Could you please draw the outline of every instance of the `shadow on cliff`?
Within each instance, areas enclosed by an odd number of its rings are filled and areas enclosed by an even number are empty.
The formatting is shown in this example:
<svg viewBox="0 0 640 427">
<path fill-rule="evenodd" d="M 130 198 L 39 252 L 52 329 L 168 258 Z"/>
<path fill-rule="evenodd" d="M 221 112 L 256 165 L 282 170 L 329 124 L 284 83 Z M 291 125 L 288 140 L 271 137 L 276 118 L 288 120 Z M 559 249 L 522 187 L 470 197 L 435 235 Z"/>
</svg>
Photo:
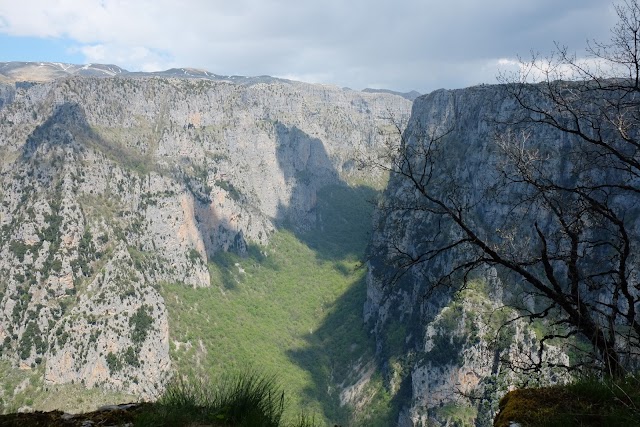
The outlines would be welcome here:
<svg viewBox="0 0 640 427">
<path fill-rule="evenodd" d="M 70 147 L 77 151 L 82 147 L 78 142 L 78 135 L 89 135 L 91 132 L 84 111 L 81 106 L 76 103 L 64 103 L 54 107 L 52 113 L 44 122 L 37 126 L 27 138 L 25 145 L 23 146 L 21 155 L 23 160 L 28 160 L 39 154 L 44 154 L 58 147 Z"/>
<path fill-rule="evenodd" d="M 335 269 L 347 276 L 354 275 L 353 267 L 346 267 L 346 260 L 363 262 L 372 229 L 372 216 L 378 191 L 365 185 L 351 186 L 341 179 L 321 140 L 310 136 L 296 127 L 287 127 L 277 122 L 275 128 L 277 139 L 277 157 L 280 168 L 292 190 L 288 206 L 281 205 L 279 213 L 280 226 L 292 231 L 294 235 L 314 251 L 319 261 L 332 262 Z M 353 425 L 354 419 L 350 409 L 341 403 L 340 388 L 352 384 L 361 376 L 384 370 L 375 365 L 375 342 L 363 320 L 363 309 L 366 298 L 366 278 L 363 270 L 358 280 L 327 309 L 328 314 L 318 329 L 305 336 L 305 347 L 287 352 L 289 359 L 310 374 L 313 384 L 304 390 L 303 400 L 322 402 L 323 415 L 334 424 Z M 367 425 L 394 425 L 400 402 L 411 388 L 410 379 L 401 384 L 401 390 L 392 399 L 382 388 L 382 375 L 374 373 L 369 391 L 377 389 L 374 407 L 369 411 L 378 419 L 367 421 Z"/>
<path fill-rule="evenodd" d="M 346 426 L 353 426 L 384 427 L 395 424 L 402 405 L 411 395 L 411 375 L 405 376 L 394 396 L 390 396 L 386 389 L 390 384 L 383 378 L 387 376 L 388 367 L 378 365 L 378 359 L 374 357 L 375 341 L 370 335 L 363 318 L 362 310 L 366 296 L 366 281 L 364 275 L 328 308 L 329 313 L 320 328 L 305 336 L 306 347 L 288 351 L 288 356 L 291 360 L 310 374 L 314 385 L 305 388 L 303 399 L 322 402 L 323 414 L 332 424 L 336 423 Z M 368 419 L 362 420 L 347 406 L 343 404 L 341 393 L 342 389 L 355 383 L 363 377 L 368 379 L 368 383 L 355 393 L 356 398 L 348 402 L 355 405 L 366 403 Z"/>
<path fill-rule="evenodd" d="M 85 111 L 82 106 L 74 102 L 66 102 L 54 106 L 52 113 L 42 124 L 38 125 L 27 139 L 22 151 L 22 159 L 28 159 L 40 152 L 46 152 L 56 147 L 68 146 L 79 152 L 84 148 L 92 149 L 102 153 L 106 157 L 126 169 L 141 175 L 154 171 L 161 173 L 163 172 L 155 163 L 150 156 L 125 145 L 114 139 L 107 140 L 93 130 L 88 122 Z"/>
<path fill-rule="evenodd" d="M 180 162 L 171 166 L 160 166 L 148 147 L 136 148 L 127 145 L 116 137 L 104 137 L 91 126 L 83 106 L 74 102 L 66 102 L 55 105 L 47 119 L 37 126 L 28 137 L 21 153 L 22 161 L 33 163 L 28 173 L 36 175 L 43 185 L 51 185 L 60 178 L 61 167 L 65 161 L 70 161 L 68 154 L 73 153 L 74 161 L 78 161 L 86 150 L 101 154 L 109 161 L 133 175 L 145 178 L 152 172 L 169 178 L 182 187 L 183 193 L 193 198 L 193 221 L 204 242 L 205 253 L 189 252 L 189 257 L 195 263 L 199 256 L 205 264 L 215 260 L 224 267 L 220 269 L 221 280 L 226 288 L 234 288 L 238 283 L 232 272 L 236 268 L 230 258 L 218 253 L 219 247 L 242 256 L 250 256 L 261 262 L 266 262 L 258 247 L 247 243 L 242 232 L 227 219 L 218 215 L 211 207 L 210 190 L 200 175 L 202 171 L 189 162 Z M 129 246 L 137 246 L 136 241 L 142 231 L 139 227 L 122 230 L 128 234 L 127 239 L 122 233 L 120 238 Z M 117 182 L 111 182 L 111 191 L 122 192 Z M 151 202 L 143 199 L 141 206 Z"/>
<path fill-rule="evenodd" d="M 275 128 L 277 140 L 277 157 L 280 168 L 287 182 L 292 185 L 291 196 L 287 205 L 280 204 L 277 217 L 282 227 L 290 230 L 302 241 L 317 253 L 318 257 L 325 260 L 339 261 L 348 257 L 355 258 L 362 258 L 371 230 L 371 218 L 378 191 L 370 187 L 362 185 L 352 186 L 343 181 L 326 151 L 321 140 L 310 136 L 296 127 L 288 127 L 276 122 Z"/>
</svg>

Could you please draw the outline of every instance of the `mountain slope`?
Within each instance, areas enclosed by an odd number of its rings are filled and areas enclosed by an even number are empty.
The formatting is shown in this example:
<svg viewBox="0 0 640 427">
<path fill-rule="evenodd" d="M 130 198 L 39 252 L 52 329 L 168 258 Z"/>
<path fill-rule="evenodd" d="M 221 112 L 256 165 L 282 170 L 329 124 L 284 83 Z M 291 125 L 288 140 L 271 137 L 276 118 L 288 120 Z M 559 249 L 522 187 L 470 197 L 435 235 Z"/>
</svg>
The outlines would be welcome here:
<svg viewBox="0 0 640 427">
<path fill-rule="evenodd" d="M 253 245 L 268 245 L 277 228 L 286 227 L 302 236 L 321 225 L 319 195 L 327 185 L 349 190 L 349 182 L 381 183 L 385 177 L 356 169 L 354 158 L 361 151 L 375 151 L 384 143 L 376 128 L 386 125 L 386 116 L 408 114 L 411 103 L 394 95 L 357 93 L 332 87 L 277 81 L 244 85 L 215 80 L 135 77 L 75 77 L 34 84 L 3 84 L 0 96 L 0 338 L 2 358 L 25 371 L 42 372 L 42 389 L 77 384 L 149 397 L 157 396 L 171 373 L 172 314 L 168 312 L 164 284 L 201 288 L 226 286 L 210 270 L 220 250 L 250 257 Z"/>
<path fill-rule="evenodd" d="M 422 256 L 426 251 L 451 245 L 461 235 L 457 226 L 425 202 L 410 181 L 394 175 L 384 193 L 385 205 L 375 215 L 368 269 L 365 317 L 376 337 L 378 365 L 382 366 L 387 386 L 391 393 L 402 396 L 402 408 L 397 412 L 400 425 L 449 425 L 455 423 L 466 425 L 491 425 L 501 397 L 509 388 L 524 384 L 546 384 L 565 381 L 568 377 L 565 371 L 543 368 L 533 376 L 519 368 L 540 361 L 537 351 L 545 329 L 544 322 L 516 320 L 517 314 L 511 307 L 520 304 L 532 310 L 536 309 L 535 298 L 526 300 L 518 281 L 494 268 L 475 269 L 463 288 L 463 278 L 452 274 L 443 284 L 442 277 L 474 256 L 473 250 L 459 245 L 434 256 Z M 496 143 L 497 123 L 511 123 L 519 110 L 502 86 L 480 86 L 455 91 L 440 90 L 419 98 L 415 102 L 406 134 L 410 145 L 426 141 L 433 135 L 445 135 L 435 143 L 431 154 L 435 160 L 433 174 L 429 174 L 429 193 L 462 207 L 466 220 L 480 236 L 493 243 L 504 229 L 516 236 L 512 251 L 520 250 L 518 239 L 525 241 L 535 223 L 543 229 L 549 222 L 525 212 L 528 204 L 513 207 L 514 194 L 510 194 L 507 187 L 494 187 L 500 175 L 498 167 L 504 160 Z M 527 128 L 527 135 L 541 150 L 548 147 L 552 164 L 548 167 L 561 177 L 568 175 L 568 162 L 562 152 L 567 136 L 548 128 L 540 126 Z M 571 355 L 547 341 L 547 354 L 544 361 L 568 365 Z M 399 254 L 408 254 L 419 260 L 411 270 L 397 269 Z M 413 165 L 419 165 L 424 152 L 417 148 Z"/>
</svg>

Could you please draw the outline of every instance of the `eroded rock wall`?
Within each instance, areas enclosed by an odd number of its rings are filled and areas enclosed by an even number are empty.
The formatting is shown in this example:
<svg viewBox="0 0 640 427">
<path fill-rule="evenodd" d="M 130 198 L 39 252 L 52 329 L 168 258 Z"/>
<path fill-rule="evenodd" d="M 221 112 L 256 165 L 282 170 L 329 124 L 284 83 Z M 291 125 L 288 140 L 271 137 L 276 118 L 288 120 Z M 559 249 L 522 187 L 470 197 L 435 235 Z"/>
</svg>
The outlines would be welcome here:
<svg viewBox="0 0 640 427">
<path fill-rule="evenodd" d="M 523 384 L 550 383 L 566 380 L 567 376 L 560 371 L 544 370 L 534 376 L 509 368 L 538 360 L 537 352 L 540 335 L 533 325 L 523 319 L 506 324 L 506 319 L 516 318 L 516 312 L 507 307 L 519 291 L 516 284 L 493 269 L 477 270 L 464 293 L 453 293 L 462 283 L 439 284 L 441 279 L 456 266 L 468 260 L 469 254 L 455 248 L 432 258 L 426 257 L 413 268 L 394 270 L 400 252 L 417 258 L 431 248 L 446 246 L 461 236 L 455 225 L 424 207 L 419 194 L 410 181 L 397 175 L 392 177 L 385 193 L 385 208 L 378 211 L 375 218 L 367 276 L 368 294 L 364 315 L 376 337 L 378 362 L 390 391 L 399 397 L 400 405 L 399 425 L 491 425 L 499 399 L 508 388 Z M 437 166 L 429 184 L 429 191 L 434 191 L 444 200 L 456 199 L 465 210 L 465 219 L 486 240 L 491 241 L 504 226 L 518 226 L 521 211 L 497 197 L 495 204 L 485 197 L 490 187 L 499 177 L 499 165 L 502 160 L 496 137 L 501 128 L 498 124 L 512 121 L 519 110 L 502 86 L 480 86 L 456 91 L 440 90 L 419 98 L 414 103 L 412 115 L 405 135 L 409 143 L 445 135 L 436 145 Z M 529 129 L 531 140 L 539 141 L 558 151 L 553 169 L 561 176 L 569 167 L 561 151 L 566 136 L 544 127 Z M 568 365 L 569 357 L 551 345 L 547 353 L 549 360 Z M 517 236 L 527 236 L 535 221 L 529 217 L 514 230 Z"/>
<path fill-rule="evenodd" d="M 267 244 L 276 226 L 283 222 L 302 229 L 315 226 L 316 191 L 328 184 L 381 177 L 354 167 L 358 152 L 379 150 L 383 141 L 376 128 L 386 125 L 389 115 L 408 115 L 411 103 L 395 95 L 363 93 L 331 87 L 273 80 L 238 84 L 227 81 L 149 77 L 70 77 L 39 84 L 17 84 L 0 87 L 0 345 L 2 357 L 27 370 L 45 364 L 44 377 L 46 384 L 80 383 L 152 397 L 157 396 L 170 374 L 167 311 L 157 285 L 167 281 L 197 287 L 220 285 L 211 282 L 206 262 L 220 249 L 244 254 L 250 244 Z"/>
</svg>

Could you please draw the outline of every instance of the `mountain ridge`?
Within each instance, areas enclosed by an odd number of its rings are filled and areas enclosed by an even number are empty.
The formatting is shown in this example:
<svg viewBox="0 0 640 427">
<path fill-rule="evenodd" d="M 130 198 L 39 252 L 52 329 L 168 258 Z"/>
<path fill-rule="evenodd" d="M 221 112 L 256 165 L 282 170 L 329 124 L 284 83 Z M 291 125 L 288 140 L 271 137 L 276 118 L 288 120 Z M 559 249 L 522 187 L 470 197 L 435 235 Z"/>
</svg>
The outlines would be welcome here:
<svg viewBox="0 0 640 427">
<path fill-rule="evenodd" d="M 452 230 L 418 209 L 400 213 L 382 207 L 373 214 L 364 207 L 366 198 L 401 205 L 416 193 L 382 171 L 360 167 L 363 154 L 380 160 L 398 137 L 396 125 L 410 116 L 408 136 L 451 128 L 438 162 L 449 171 L 434 178 L 444 192 L 454 179 L 461 188 L 479 189 L 476 177 L 490 178 L 497 154 L 491 138 L 496 118 L 509 119 L 515 108 L 500 86 L 480 86 L 453 91 L 439 90 L 411 101 L 383 90 L 358 91 L 271 78 L 225 78 L 190 69 L 167 70 L 165 75 L 128 73 L 109 66 L 72 70 L 100 75 L 73 75 L 61 65 L 30 65 L 22 69 L 52 77 L 44 82 L 0 81 L 0 270 L 0 366 L 12 375 L 29 374 L 29 378 L 0 387 L 0 397 L 9 400 L 73 385 L 152 398 L 162 391 L 175 367 L 192 366 L 199 373 L 267 358 L 269 367 L 296 364 L 296 390 L 329 420 L 358 421 L 358 411 L 382 414 L 377 425 L 462 424 L 490 425 L 501 392 L 524 378 L 509 372 L 500 359 L 532 356 L 542 326 L 518 322 L 492 347 L 503 325 L 492 316 L 513 292 L 506 279 L 490 268 L 482 272 L 463 293 L 437 292 L 424 299 L 428 286 L 463 253 L 426 264 L 396 282 L 389 280 L 392 247 L 414 254 L 424 236 L 447 236 Z M 495 205 L 473 217 L 489 233 L 504 207 Z M 566 377 L 549 370 L 537 379 L 558 382 Z M 555 142 L 557 133 L 537 130 L 533 137 Z M 21 68 L 3 67 L 6 79 L 19 77 Z M 558 349 L 550 356 L 565 363 L 569 356 Z M 371 235 L 369 258 L 364 253 L 368 231 Z M 374 190 L 386 187 L 382 200 Z M 370 418 L 360 425 L 376 425 Z"/>
<path fill-rule="evenodd" d="M 89 77 L 153 77 L 197 79 L 232 82 L 238 84 L 250 84 L 282 82 L 296 82 L 293 80 L 265 75 L 256 76 L 220 75 L 201 69 L 186 67 L 155 71 L 129 71 L 113 64 L 101 64 L 97 63 L 77 64 L 49 62 L 13 61 L 11 62 L 0 62 L 0 82 L 14 83 L 19 82 L 46 82 L 56 79 L 74 76 Z M 359 92 L 368 93 L 385 93 L 400 96 L 411 101 L 415 100 L 421 94 L 415 91 L 402 92 L 386 89 L 378 89 L 366 88 Z"/>
<path fill-rule="evenodd" d="M 175 335 L 181 320 L 172 309 L 193 300 L 224 310 L 228 299 L 240 300 L 249 285 L 262 296 L 264 283 L 246 285 L 244 277 L 273 269 L 270 263 L 281 258 L 270 254 L 269 244 L 280 229 L 304 238 L 312 231 L 328 227 L 334 216 L 325 213 L 337 196 L 350 202 L 372 194 L 365 185 L 383 186 L 384 175 L 357 169 L 358 152 L 375 152 L 384 146 L 388 115 L 408 116 L 411 103 L 399 96 L 348 91 L 332 86 L 276 81 L 245 84 L 207 79 L 119 75 L 115 77 L 73 76 L 28 84 L 0 83 L 0 248 L 0 351 L 6 378 L 23 378 L 0 386 L 0 396 L 7 405 L 16 402 L 42 407 L 49 398 L 46 391 L 80 386 L 108 393 L 122 392 L 148 398 L 159 395 L 177 364 L 209 367 L 221 341 L 233 343 L 232 336 L 212 340 L 209 333 L 238 334 L 235 323 L 216 321 L 215 313 L 204 313 L 197 328 L 183 320 L 184 334 Z M 358 278 L 349 271 L 363 249 L 339 251 L 321 241 L 316 249 L 298 250 L 313 269 L 321 263 L 323 275 L 331 273 L 331 286 L 314 285 L 326 295 L 311 295 L 309 328 L 319 328 L 313 313 L 323 313 Z M 276 349 L 281 360 L 307 364 L 307 353 L 286 346 L 303 345 L 309 329 L 296 326 L 294 339 L 282 338 L 284 344 Z M 341 378 L 330 390 L 349 387 L 355 379 Z M 280 235 L 281 247 L 306 247 Z M 298 372 L 300 394 L 309 380 Z M 293 306 L 294 321 L 286 317 L 276 325 L 291 323 L 300 318 Z M 309 282 L 296 274 L 290 286 Z M 339 399 L 333 398 L 333 409 L 339 408 Z M 344 357 L 362 356 L 347 351 Z"/>
</svg>

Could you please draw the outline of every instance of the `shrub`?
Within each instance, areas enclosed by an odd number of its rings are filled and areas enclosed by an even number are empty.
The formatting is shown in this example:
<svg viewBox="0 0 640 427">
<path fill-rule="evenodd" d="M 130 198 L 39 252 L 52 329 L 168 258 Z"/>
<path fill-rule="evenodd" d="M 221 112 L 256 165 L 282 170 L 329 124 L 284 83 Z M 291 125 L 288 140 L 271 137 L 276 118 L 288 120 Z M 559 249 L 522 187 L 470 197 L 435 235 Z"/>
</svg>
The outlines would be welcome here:
<svg viewBox="0 0 640 427">
<path fill-rule="evenodd" d="M 113 352 L 109 352 L 106 357 L 106 360 L 110 373 L 114 374 L 113 373 L 118 371 L 122 369 L 122 363 L 119 359 Z"/>
<path fill-rule="evenodd" d="M 285 406 L 285 393 L 276 383 L 274 378 L 248 372 L 237 376 L 224 378 L 214 385 L 204 380 L 179 378 L 170 383 L 165 392 L 150 411 L 139 414 L 136 419 L 134 425 L 139 426 L 177 426 L 203 424 L 218 426 L 255 427 L 280 427 Z M 291 427 L 313 427 L 315 423 L 314 419 L 302 414 Z"/>
<path fill-rule="evenodd" d="M 129 323 L 133 328 L 131 333 L 131 337 L 132 341 L 136 344 L 140 344 L 145 341 L 149 331 L 153 326 L 153 318 L 149 314 L 150 308 L 146 305 L 142 305 L 130 319 Z"/>
</svg>

